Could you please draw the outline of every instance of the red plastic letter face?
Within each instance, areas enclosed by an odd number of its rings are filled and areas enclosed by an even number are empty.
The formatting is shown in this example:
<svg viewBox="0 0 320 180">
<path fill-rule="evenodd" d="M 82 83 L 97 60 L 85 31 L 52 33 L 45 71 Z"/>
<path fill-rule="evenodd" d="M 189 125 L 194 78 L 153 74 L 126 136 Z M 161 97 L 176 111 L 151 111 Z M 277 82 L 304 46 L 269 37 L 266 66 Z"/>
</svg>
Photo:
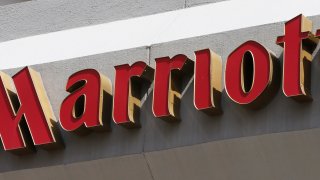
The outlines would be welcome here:
<svg viewBox="0 0 320 180">
<path fill-rule="evenodd" d="M 153 112 L 155 116 L 163 119 L 169 122 L 179 120 L 179 106 L 181 95 L 181 85 L 180 85 L 184 75 L 188 73 L 193 71 L 193 61 L 189 60 L 185 55 L 177 55 L 170 59 L 169 57 L 157 58 L 156 61 L 156 66 L 154 82 L 153 103 Z"/>
<path fill-rule="evenodd" d="M 28 67 L 23 69 L 12 78 L 0 71 L 0 115 L 1 113 L 0 122 L 0 133 L 2 142 L 5 150 L 11 150 L 14 152 L 25 152 L 33 144 L 25 136 L 25 132 L 29 129 L 34 145 L 46 147 L 52 147 L 58 145 L 57 139 L 54 133 L 57 132 L 54 130 L 55 118 L 50 103 L 48 99 L 41 80 L 40 74 Z"/>
<path fill-rule="evenodd" d="M 150 84 L 152 81 L 154 70 L 147 65 L 143 62 L 136 62 L 131 66 L 127 64 L 121 65 L 115 67 L 116 71 L 115 78 L 115 87 L 113 105 L 113 119 L 116 124 L 125 126 L 129 128 L 134 127 L 140 127 L 139 119 L 139 115 L 141 104 L 141 96 L 140 98 L 141 92 L 141 85 L 146 81 Z"/>
<path fill-rule="evenodd" d="M 320 35 L 320 29 L 318 29 L 316 33 L 316 35 L 319 39 Z"/>
<path fill-rule="evenodd" d="M 60 111 L 60 122 L 62 127 L 67 131 L 72 131 L 76 133 L 81 134 L 88 131 L 88 129 L 99 130 L 104 130 L 109 129 L 108 118 L 107 111 L 111 112 L 111 100 L 112 88 L 110 80 L 95 70 L 91 69 L 87 69 L 78 72 L 72 75 L 69 79 L 67 84 L 66 89 L 70 94 L 62 103 Z"/>
<path fill-rule="evenodd" d="M 196 58 L 195 67 L 194 90 L 194 104 L 197 109 L 209 114 L 218 114 L 222 113 L 220 105 L 222 88 L 222 81 L 221 83 L 222 75 L 222 62 L 221 57 L 213 52 L 209 48 L 204 50 L 196 51 L 195 54 Z"/>
<path fill-rule="evenodd" d="M 300 15 L 285 23 L 285 35 L 277 38 L 277 44 L 281 45 L 284 49 L 283 61 L 283 90 L 284 94 L 288 97 L 292 97 L 297 100 L 312 100 L 310 92 L 310 83 L 312 54 L 316 47 L 318 42 L 316 38 L 311 34 L 312 26 L 312 22 L 302 15 Z"/>
<path fill-rule="evenodd" d="M 230 54 L 228 58 L 226 63 L 225 78 L 225 85 L 226 91 L 230 98 L 235 102 L 239 104 L 250 105 L 255 108 L 255 107 L 259 107 L 262 102 L 266 101 L 266 95 L 269 95 L 268 91 L 272 90 L 274 86 L 272 86 L 275 77 L 274 73 L 276 60 L 274 56 L 266 49 L 258 43 L 253 41 L 249 41 L 243 44 Z"/>
</svg>

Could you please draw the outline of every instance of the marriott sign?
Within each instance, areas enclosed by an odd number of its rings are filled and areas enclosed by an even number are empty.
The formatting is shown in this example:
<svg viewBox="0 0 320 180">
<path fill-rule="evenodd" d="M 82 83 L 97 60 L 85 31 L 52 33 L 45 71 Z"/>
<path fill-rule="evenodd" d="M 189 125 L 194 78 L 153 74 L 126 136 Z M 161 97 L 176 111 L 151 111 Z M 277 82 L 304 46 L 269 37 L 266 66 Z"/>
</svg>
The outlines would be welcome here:
<svg viewBox="0 0 320 180">
<path fill-rule="evenodd" d="M 103 131 L 109 129 L 107 111 L 112 112 L 112 118 L 115 124 L 130 128 L 139 127 L 139 113 L 141 105 L 141 99 L 140 95 L 141 85 L 145 83 L 149 86 L 153 84 L 153 94 L 152 109 L 154 116 L 168 122 L 174 122 L 179 121 L 179 107 L 181 96 L 181 80 L 185 77 L 194 75 L 194 105 L 196 109 L 211 115 L 218 115 L 222 113 L 220 104 L 223 87 L 222 78 L 225 72 L 224 84 L 226 92 L 231 100 L 238 104 L 252 108 L 260 108 L 269 100 L 271 95 L 276 93 L 278 84 L 280 84 L 281 74 L 280 64 L 275 55 L 262 45 L 254 41 L 247 41 L 238 47 L 228 56 L 224 73 L 222 67 L 222 61 L 220 56 L 209 49 L 195 51 L 195 60 L 190 60 L 187 56 L 180 54 L 173 57 L 160 57 L 155 59 L 155 69 L 140 61 L 130 65 L 126 64 L 115 66 L 115 77 L 114 92 L 112 92 L 112 84 L 108 78 L 94 69 L 84 69 L 71 75 L 66 84 L 66 90 L 70 94 L 62 101 L 60 109 L 60 118 L 59 122 L 63 130 L 81 134 L 91 130 Z M 5 150 L 19 153 L 29 151 L 31 146 L 40 146 L 47 149 L 59 147 L 63 144 L 61 140 L 50 102 L 47 96 L 39 73 L 27 66 L 12 77 L 0 71 L 0 135 Z M 282 88 L 284 95 L 298 101 L 308 101 L 312 100 L 310 92 L 310 69 L 312 58 L 320 37 L 320 29 L 313 35 L 312 30 L 312 22 L 302 15 L 300 15 L 285 23 L 284 35 L 277 38 L 276 43 L 284 48 L 282 76 Z"/>
</svg>

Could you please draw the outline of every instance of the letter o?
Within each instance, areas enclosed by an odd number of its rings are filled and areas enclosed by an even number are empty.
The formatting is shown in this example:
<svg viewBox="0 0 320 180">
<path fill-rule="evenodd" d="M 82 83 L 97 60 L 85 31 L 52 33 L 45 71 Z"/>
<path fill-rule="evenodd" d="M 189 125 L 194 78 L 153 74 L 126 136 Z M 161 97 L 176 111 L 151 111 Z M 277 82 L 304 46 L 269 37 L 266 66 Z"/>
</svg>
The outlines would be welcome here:
<svg viewBox="0 0 320 180">
<path fill-rule="evenodd" d="M 275 89 L 273 85 L 276 77 L 275 70 L 278 69 L 275 65 L 276 65 L 276 60 L 275 56 L 260 44 L 254 41 L 247 41 L 231 53 L 228 58 L 226 63 L 225 74 L 225 85 L 226 91 L 229 97 L 235 102 L 239 104 L 248 105 L 252 105 L 253 107 L 257 107 L 265 102 L 269 99 L 266 95 L 269 95 L 268 91 L 272 91 Z M 248 77 L 246 77 L 246 62 L 250 60 L 253 62 L 248 66 L 252 65 L 252 77 Z M 249 89 L 245 83 L 249 79 L 250 80 L 249 84 L 251 85 Z M 251 56 L 247 56 L 250 52 Z"/>
</svg>

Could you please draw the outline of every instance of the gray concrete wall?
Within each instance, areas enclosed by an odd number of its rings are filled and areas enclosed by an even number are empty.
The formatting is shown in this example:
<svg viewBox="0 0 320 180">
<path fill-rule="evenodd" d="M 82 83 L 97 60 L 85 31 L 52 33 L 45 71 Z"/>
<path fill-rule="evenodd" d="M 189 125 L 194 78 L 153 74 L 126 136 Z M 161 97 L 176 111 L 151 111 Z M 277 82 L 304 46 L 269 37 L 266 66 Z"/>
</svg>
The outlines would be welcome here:
<svg viewBox="0 0 320 180">
<path fill-rule="evenodd" d="M 227 0 L 186 0 L 186 7 L 189 7 L 202 5 L 206 4 L 220 2 L 225 1 Z"/>
<path fill-rule="evenodd" d="M 85 0 L 39 0 L 37 1 L 31 1 L 3 6 L 0 7 L 0 20 L 1 24 L 0 29 L 0 41 L 5 41 L 24 37 L 28 36 L 41 34 L 68 29 L 73 28 L 98 24 L 119 20 L 127 19 L 135 17 L 153 14 L 168 11 L 184 8 L 185 6 L 185 0 L 160 0 L 162 1 L 154 0 L 114 0 L 110 1 L 102 0 L 91 1 Z"/>
<path fill-rule="evenodd" d="M 67 29 L 93 25 L 119 20 L 165 12 L 210 2 L 217 2 L 208 0 L 205 1 L 201 0 L 137 0 L 94 0 L 96 1 L 88 0 L 36 0 L 32 1 L 29 1 L 2 6 L 0 1 L 0 42 L 35 35 L 64 30 Z"/>
<path fill-rule="evenodd" d="M 180 179 L 187 180 L 265 180 L 314 180 L 319 178 L 320 154 L 319 155 L 320 146 L 319 139 L 320 133 L 320 129 L 309 130 L 290 132 L 269 134 L 258 136 L 233 139 L 207 143 L 154 152 L 102 159 L 97 160 L 39 168 L 8 172 L 0 174 L 0 180 L 14 180 L 18 179 L 33 180 L 37 179 L 68 180 L 72 179 L 83 180 L 93 179 L 98 180 L 112 179 L 119 180 L 176 180 Z"/>
<path fill-rule="evenodd" d="M 0 6 L 4 6 L 5 5 L 19 3 L 24 2 L 29 0 L 1 0 L 0 2 Z"/>
</svg>

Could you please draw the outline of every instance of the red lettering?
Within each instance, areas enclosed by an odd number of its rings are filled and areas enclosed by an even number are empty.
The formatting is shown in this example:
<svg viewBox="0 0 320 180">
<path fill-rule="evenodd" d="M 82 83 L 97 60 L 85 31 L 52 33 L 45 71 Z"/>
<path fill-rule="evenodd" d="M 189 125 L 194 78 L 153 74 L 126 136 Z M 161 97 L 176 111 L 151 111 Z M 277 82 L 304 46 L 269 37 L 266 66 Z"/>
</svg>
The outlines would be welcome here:
<svg viewBox="0 0 320 180">
<path fill-rule="evenodd" d="M 115 77 L 115 87 L 113 105 L 113 119 L 116 124 L 125 126 L 126 127 L 139 127 L 140 125 L 138 120 L 139 116 L 139 110 L 141 106 L 141 96 L 140 98 L 141 85 L 146 81 L 151 83 L 153 78 L 154 70 L 145 63 L 140 61 L 135 63 L 131 66 L 127 64 L 121 65 L 115 67 L 116 72 Z"/>
<path fill-rule="evenodd" d="M 319 39 L 320 35 L 320 29 L 318 29 L 316 33 L 316 35 Z"/>
<path fill-rule="evenodd" d="M 240 46 L 230 54 L 228 58 L 226 63 L 225 78 L 225 85 L 226 91 L 229 97 L 235 102 L 239 104 L 250 105 L 253 107 L 259 107 L 260 103 L 271 97 L 266 97 L 267 92 L 274 89 L 273 83 L 275 77 L 274 75 L 276 59 L 274 55 L 258 43 L 254 41 L 248 41 Z"/>
<path fill-rule="evenodd" d="M 40 74 L 30 68 L 26 67 L 20 71 L 12 78 L 0 71 L 0 111 L 1 115 L 0 120 L 0 133 L 2 142 L 5 150 L 11 150 L 18 153 L 28 151 L 31 145 L 42 146 L 46 148 L 51 148 L 59 144 L 54 126 L 56 121 L 49 101 L 42 83 Z M 26 135 L 30 133 L 33 143 L 29 142 L 31 139 L 27 139 Z M 28 128 L 29 132 L 26 132 Z"/>
<path fill-rule="evenodd" d="M 284 94 L 288 97 L 291 97 L 297 100 L 312 100 L 310 92 L 311 66 L 312 54 L 315 49 L 317 45 L 318 41 L 311 32 L 312 28 L 312 21 L 311 21 L 302 15 L 296 17 L 285 23 L 285 35 L 277 38 L 277 44 L 281 45 L 284 49 L 283 61 L 283 86 L 282 86 Z"/>
<path fill-rule="evenodd" d="M 88 132 L 89 129 L 98 130 L 105 130 L 110 128 L 108 122 L 108 108 L 111 112 L 111 104 L 107 102 L 112 100 L 111 99 L 112 90 L 111 81 L 106 77 L 102 75 L 95 70 L 91 69 L 87 69 L 78 72 L 72 75 L 69 79 L 66 86 L 66 90 L 71 94 L 66 97 L 62 103 L 60 111 L 60 123 L 63 128 L 67 131 L 72 131 L 76 133 L 81 134 Z M 107 104 L 110 104 L 108 107 Z"/>
<path fill-rule="evenodd" d="M 153 103 L 153 112 L 155 116 L 167 121 L 171 122 L 180 119 L 179 114 L 179 109 L 180 105 L 179 105 L 181 97 L 181 85 L 182 77 L 188 73 L 193 71 L 193 61 L 189 60 L 185 55 L 176 55 L 171 59 L 168 57 L 157 58 L 156 61 L 155 78 L 154 82 Z"/>
<path fill-rule="evenodd" d="M 221 57 L 213 52 L 209 48 L 204 50 L 196 51 L 195 54 L 196 58 L 195 67 L 194 90 L 194 104 L 197 109 L 205 112 L 209 114 L 220 114 L 222 111 L 220 105 L 221 101 L 222 83 L 221 81 L 222 77 L 222 62 Z"/>
</svg>

